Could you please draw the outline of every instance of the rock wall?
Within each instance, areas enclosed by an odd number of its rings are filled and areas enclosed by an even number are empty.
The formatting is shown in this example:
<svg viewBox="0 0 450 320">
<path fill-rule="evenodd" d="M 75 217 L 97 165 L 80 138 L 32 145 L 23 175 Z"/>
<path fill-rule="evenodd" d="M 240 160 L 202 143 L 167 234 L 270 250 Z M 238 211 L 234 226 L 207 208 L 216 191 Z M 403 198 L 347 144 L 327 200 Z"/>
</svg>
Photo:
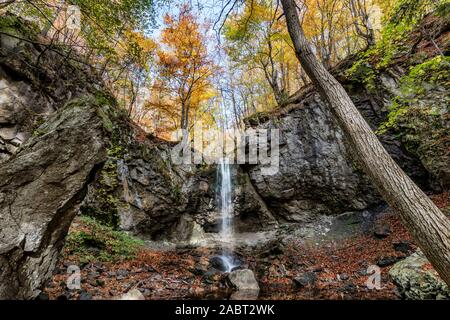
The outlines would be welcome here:
<svg viewBox="0 0 450 320">
<path fill-rule="evenodd" d="M 153 240 L 167 239 L 176 241 L 189 242 L 196 229 L 201 233 L 219 233 L 221 218 L 216 206 L 217 178 L 216 166 L 176 165 L 171 161 L 171 152 L 173 144 L 152 138 L 141 141 L 130 140 L 125 147 L 126 152 L 117 156 L 109 156 L 103 169 L 98 173 L 94 183 L 90 184 L 88 194 L 81 207 L 81 213 L 92 216 L 146 239 Z M 248 175 L 237 165 L 231 169 L 234 186 L 235 227 L 237 232 L 247 232 L 265 230 L 278 223 L 254 189 Z"/>
<path fill-rule="evenodd" d="M 118 127 L 124 125 L 125 119 L 106 90 L 102 89 L 101 83 L 89 67 L 75 59 L 70 59 L 54 48 L 41 45 L 33 27 L 19 18 L 5 14 L 1 17 L 0 56 L 0 241 L 0 299 L 33 299 L 52 274 L 69 227 L 86 194 L 88 185 L 95 180 L 97 171 L 101 170 L 114 143 L 115 129 L 111 127 L 112 122 Z"/>
<path fill-rule="evenodd" d="M 25 299 L 32 298 L 38 294 L 40 288 L 52 274 L 69 227 L 86 192 L 87 185 L 94 177 L 95 172 L 102 164 L 106 157 L 108 138 L 103 129 L 102 122 L 96 111 L 97 106 L 89 100 L 81 101 L 76 100 L 69 104 L 51 117 L 46 123 L 39 127 L 41 134 L 30 139 L 7 161 L 3 163 L 0 172 L 0 298 L 16 298 Z"/>
<path fill-rule="evenodd" d="M 363 210 L 382 201 L 351 155 L 351 150 L 346 142 L 342 131 L 332 117 L 326 106 L 321 100 L 317 92 L 311 90 L 286 108 L 288 112 L 276 117 L 261 119 L 261 115 L 246 120 L 248 126 L 266 129 L 280 129 L 280 165 L 279 172 L 272 176 L 261 174 L 261 166 L 249 167 L 248 173 L 255 188 L 273 212 L 282 220 L 296 222 L 308 222 L 318 214 L 330 214 L 335 215 L 348 211 Z M 407 153 L 399 142 L 390 134 L 379 137 L 387 150 L 409 175 L 422 185 L 427 185 L 427 173 L 419 161 Z M 353 100 L 360 111 L 375 130 L 386 115 L 385 105 L 376 101 L 361 87 L 350 91 Z"/>
<path fill-rule="evenodd" d="M 336 123 L 314 87 L 307 86 L 289 98 L 281 108 L 280 113 L 262 113 L 251 116 L 245 120 L 247 127 L 270 129 L 277 128 L 281 130 L 280 163 L 280 172 L 273 176 L 263 176 L 260 172 L 261 166 L 246 167 L 256 191 L 268 205 L 273 214 L 280 220 L 303 222 L 313 220 L 317 214 L 338 214 L 346 211 L 361 210 L 380 203 L 381 199 L 352 157 L 352 153 L 342 131 Z M 358 109 L 375 132 L 387 119 L 390 107 L 402 92 L 402 79 L 408 74 L 411 67 L 443 54 L 448 56 L 450 25 L 448 20 L 429 15 L 421 22 L 421 26 L 411 32 L 403 44 L 407 48 L 403 51 L 399 49 L 391 59 L 389 64 L 383 67 L 376 67 L 376 56 L 372 65 L 366 60 L 359 60 L 365 53 L 351 57 L 343 61 L 331 71 L 345 88 Z M 409 118 L 417 120 L 404 123 L 398 128 L 391 128 L 378 136 L 383 145 L 393 158 L 415 182 L 425 190 L 440 190 L 448 188 L 450 178 L 448 166 L 450 156 L 448 152 L 449 140 L 444 130 L 448 127 L 448 110 L 445 106 L 447 100 L 448 84 L 433 87 L 426 83 L 419 83 L 424 89 L 419 101 L 412 101 L 410 106 L 419 109 L 434 109 L 431 113 L 412 112 Z M 435 30 L 435 41 L 431 41 L 421 30 Z M 361 67 L 355 72 L 354 65 Z M 437 121 L 439 126 L 432 127 Z"/>
</svg>

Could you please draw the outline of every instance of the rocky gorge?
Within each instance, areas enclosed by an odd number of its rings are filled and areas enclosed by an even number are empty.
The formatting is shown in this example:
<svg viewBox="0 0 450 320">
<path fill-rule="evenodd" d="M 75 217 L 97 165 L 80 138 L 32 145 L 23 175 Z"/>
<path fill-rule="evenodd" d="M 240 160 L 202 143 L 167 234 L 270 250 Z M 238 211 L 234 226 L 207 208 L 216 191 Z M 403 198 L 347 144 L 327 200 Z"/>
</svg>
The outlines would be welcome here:
<svg viewBox="0 0 450 320">
<path fill-rule="evenodd" d="M 60 48 L 47 47 L 27 23 L 14 16 L 5 16 L 0 27 L 0 298 L 32 299 L 38 296 L 59 267 L 59 258 L 67 235 L 75 218 L 81 216 L 91 217 L 116 230 L 124 231 L 146 242 L 149 247 L 165 250 L 198 250 L 206 255 L 214 255 L 220 222 L 216 202 L 217 175 L 215 165 L 175 165 L 170 158 L 175 143 L 162 140 L 144 131 L 132 122 L 90 67 L 75 59 L 67 60 Z M 307 87 L 288 99 L 279 113 L 259 113 L 245 119 L 247 128 L 280 129 L 280 170 L 274 175 L 262 175 L 262 165 L 236 165 L 232 167 L 234 215 L 237 249 L 248 267 L 257 268 L 251 258 L 253 252 L 277 260 L 277 251 L 283 256 L 294 243 L 336 242 L 373 231 L 377 217 L 388 209 L 355 160 L 341 130 L 314 89 Z M 378 74 L 376 90 L 369 89 L 345 73 L 352 64 L 348 61 L 337 67 L 335 73 L 346 87 L 359 110 L 375 131 L 386 120 L 389 104 L 399 87 L 399 80 L 406 71 L 409 62 L 399 62 Z M 447 192 L 449 155 L 414 153 L 390 130 L 379 135 L 385 147 L 411 178 L 430 192 Z M 310 286 L 319 271 L 309 270 L 306 278 L 293 277 L 300 288 Z M 417 45 L 416 54 L 435 55 L 430 43 L 425 40 Z M 426 297 L 448 297 L 435 274 L 433 280 L 440 292 Z M 448 47 L 448 25 L 443 25 L 442 32 L 442 47 Z M 395 270 L 391 272 L 407 287 L 403 273 Z M 389 236 L 389 232 L 378 232 L 383 239 Z M 422 297 L 420 293 L 406 295 L 411 298 Z M 211 281 L 223 281 L 214 273 Z"/>
</svg>

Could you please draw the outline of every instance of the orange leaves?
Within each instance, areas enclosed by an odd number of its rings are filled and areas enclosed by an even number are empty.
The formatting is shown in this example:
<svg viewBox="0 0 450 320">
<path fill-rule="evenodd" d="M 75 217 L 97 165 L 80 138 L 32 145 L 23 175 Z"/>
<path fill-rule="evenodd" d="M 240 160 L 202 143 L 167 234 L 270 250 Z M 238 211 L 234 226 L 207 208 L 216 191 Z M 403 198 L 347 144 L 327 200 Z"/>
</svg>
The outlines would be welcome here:
<svg viewBox="0 0 450 320">
<path fill-rule="evenodd" d="M 218 68 L 209 56 L 206 42 L 206 38 L 200 24 L 187 5 L 182 5 L 178 15 L 165 15 L 164 19 L 165 27 L 162 31 L 160 41 L 162 46 L 158 51 L 158 71 L 159 79 L 158 83 L 160 91 L 165 93 L 165 101 L 169 101 L 172 105 L 172 109 L 178 113 L 180 119 L 178 123 L 182 128 L 187 128 L 191 118 L 193 118 L 201 106 L 212 97 L 212 77 L 214 73 Z M 163 107 L 157 109 L 167 116 L 172 117 L 173 111 L 168 108 L 165 102 Z"/>
</svg>

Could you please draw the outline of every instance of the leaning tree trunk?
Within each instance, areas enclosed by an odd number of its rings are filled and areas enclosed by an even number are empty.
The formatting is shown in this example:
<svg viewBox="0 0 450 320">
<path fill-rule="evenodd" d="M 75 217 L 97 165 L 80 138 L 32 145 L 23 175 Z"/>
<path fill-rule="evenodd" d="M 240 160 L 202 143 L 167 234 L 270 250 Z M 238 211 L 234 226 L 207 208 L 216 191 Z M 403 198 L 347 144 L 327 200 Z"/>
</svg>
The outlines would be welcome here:
<svg viewBox="0 0 450 320">
<path fill-rule="evenodd" d="M 342 86 L 324 67 L 315 56 L 301 28 L 294 0 L 281 0 L 287 24 L 288 30 L 294 45 L 296 55 L 304 69 L 333 113 L 350 142 L 351 146 L 363 168 L 386 201 L 400 216 L 404 224 L 416 242 L 445 282 L 450 286 L 450 221 L 401 169 L 389 155 L 359 112 Z"/>
</svg>

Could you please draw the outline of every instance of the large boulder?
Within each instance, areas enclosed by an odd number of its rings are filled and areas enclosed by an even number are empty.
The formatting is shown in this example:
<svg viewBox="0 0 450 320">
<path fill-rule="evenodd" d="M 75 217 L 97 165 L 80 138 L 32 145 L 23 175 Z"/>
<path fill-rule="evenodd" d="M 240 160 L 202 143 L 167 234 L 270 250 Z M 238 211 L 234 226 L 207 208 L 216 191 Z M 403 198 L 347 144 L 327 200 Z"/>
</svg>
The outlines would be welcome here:
<svg viewBox="0 0 450 320">
<path fill-rule="evenodd" d="M 450 291 L 448 287 L 433 268 L 422 252 L 419 250 L 407 258 L 397 263 L 390 269 L 389 274 L 398 287 L 400 293 L 403 298 L 408 299 L 420 300 L 427 299 L 450 299 Z"/>
<path fill-rule="evenodd" d="M 233 271 L 229 274 L 227 279 L 231 283 L 229 284 L 237 290 L 229 297 L 233 300 L 253 300 L 258 298 L 260 288 L 254 274 L 252 270 L 246 269 L 241 270 L 237 270 Z"/>
<path fill-rule="evenodd" d="M 259 290 L 259 286 L 254 274 L 252 270 L 246 269 L 241 269 L 233 271 L 228 275 L 228 279 L 232 286 L 234 287 L 238 290 Z"/>
<path fill-rule="evenodd" d="M 312 220 L 317 214 L 337 214 L 349 211 L 362 210 L 379 201 L 368 180 L 358 169 L 356 163 L 351 157 L 348 147 L 345 143 L 342 132 L 335 122 L 325 105 L 321 101 L 316 93 L 302 100 L 303 105 L 276 120 L 271 120 L 257 127 L 270 129 L 275 128 L 280 130 L 280 154 L 279 171 L 273 175 L 263 175 L 259 165 L 249 169 L 249 176 L 257 192 L 267 203 L 279 220 L 304 223 Z"/>
<path fill-rule="evenodd" d="M 87 190 L 87 185 L 95 178 L 95 173 L 105 160 L 109 139 L 103 124 L 103 120 L 99 115 L 99 108 L 106 110 L 112 107 L 98 105 L 93 97 L 70 102 L 39 128 L 39 132 L 21 147 L 19 151 L 2 165 L 0 171 L 0 257 L 0 299 L 11 298 L 27 299 L 37 296 L 41 287 L 52 274 L 69 227 Z"/>
</svg>

